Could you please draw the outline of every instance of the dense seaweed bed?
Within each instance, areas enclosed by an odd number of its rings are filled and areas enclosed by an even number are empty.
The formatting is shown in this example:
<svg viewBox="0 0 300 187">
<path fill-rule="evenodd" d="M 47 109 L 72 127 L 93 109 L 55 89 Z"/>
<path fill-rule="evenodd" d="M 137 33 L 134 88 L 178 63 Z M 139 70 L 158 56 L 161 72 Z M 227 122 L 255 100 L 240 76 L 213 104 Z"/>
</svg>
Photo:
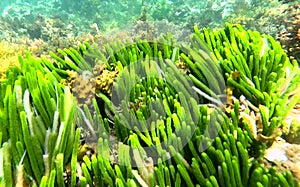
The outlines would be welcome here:
<svg viewBox="0 0 300 187">
<path fill-rule="evenodd" d="M 205 28 L 201 32 L 196 26 L 188 44 L 177 43 L 171 34 L 166 34 L 152 41 L 135 38 L 123 41 L 117 40 L 99 47 L 89 43 L 79 44 L 78 49 L 70 48 L 60 49 L 56 52 L 50 52 L 50 57 L 37 58 L 27 52 L 24 57 L 19 56 L 20 67 L 12 67 L 8 69 L 5 80 L 1 81 L 0 130 L 1 155 L 3 160 L 3 172 L 1 180 L 8 186 L 16 185 L 63 186 L 189 186 L 299 186 L 299 124 L 298 120 L 299 86 L 299 69 L 296 61 L 291 62 L 279 43 L 272 36 L 262 35 L 258 31 L 245 30 L 239 25 L 226 24 L 223 29 L 213 30 Z M 149 118 L 149 113 L 155 117 L 151 124 L 156 126 L 149 128 L 143 121 Z M 150 103 L 155 103 L 154 112 L 148 109 Z M 163 77 L 157 74 L 157 65 L 159 72 L 164 72 Z M 146 69 L 143 79 L 139 73 Z M 274 155 L 273 150 L 281 156 Z"/>
<path fill-rule="evenodd" d="M 300 180 L 299 71 L 300 11 L 298 2 L 268 0 L 263 2 L 236 0 L 225 3 L 221 1 L 202 1 L 196 4 L 192 1 L 128 1 L 124 2 L 87 0 L 87 1 L 51 0 L 46 2 L 34 1 L 17 1 L 5 6 L 1 1 L 0 31 L 0 92 L 0 184 L 6 186 L 299 186 Z"/>
</svg>

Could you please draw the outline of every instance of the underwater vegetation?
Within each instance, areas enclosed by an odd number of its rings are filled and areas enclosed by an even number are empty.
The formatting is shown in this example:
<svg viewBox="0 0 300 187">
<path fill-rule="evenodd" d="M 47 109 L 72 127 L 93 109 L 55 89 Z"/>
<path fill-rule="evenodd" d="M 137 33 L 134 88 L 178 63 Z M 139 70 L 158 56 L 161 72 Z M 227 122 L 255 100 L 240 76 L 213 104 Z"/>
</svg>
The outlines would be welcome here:
<svg viewBox="0 0 300 187">
<path fill-rule="evenodd" d="M 299 46 L 300 38 L 300 10 L 299 12 L 300 7 L 300 3 L 298 2 L 293 5 L 290 5 L 286 11 L 286 13 L 287 11 L 289 16 L 284 21 L 285 26 L 286 24 L 286 31 L 280 33 L 278 37 L 278 38 L 283 45 L 283 49 L 284 48 L 291 59 L 296 59 L 299 63 L 300 59 L 300 50 Z"/>
<path fill-rule="evenodd" d="M 232 0 L 228 1 L 220 0 L 208 0 L 195 3 L 191 0 L 181 1 L 174 0 L 170 1 L 166 0 L 150 1 L 134 0 L 124 2 L 116 1 L 101 1 L 91 0 L 81 1 L 77 0 L 73 1 L 67 0 L 50 0 L 48 1 L 24 1 L 9 2 L 10 6 L 1 5 L 2 13 L 0 17 L 0 27 L 3 31 L 0 35 L 0 39 L 12 39 L 23 37 L 28 37 L 33 40 L 34 38 L 48 41 L 55 42 L 58 36 L 62 37 L 77 36 L 83 33 L 94 32 L 90 27 L 92 24 L 96 23 L 101 31 L 108 32 L 114 29 L 130 25 L 146 10 L 150 22 L 166 22 L 171 25 L 176 25 L 183 29 L 192 31 L 194 24 L 198 24 L 200 28 L 204 27 L 219 28 L 227 21 L 233 23 L 238 23 L 249 29 L 255 30 L 275 36 L 283 30 L 283 19 L 289 17 L 286 4 L 272 0 L 261 1 L 251 0 Z M 290 2 L 290 4 L 294 4 L 298 2 Z"/>
<path fill-rule="evenodd" d="M 173 186 L 299 186 L 299 158 L 287 155 L 284 161 L 265 158 L 265 153 L 280 138 L 300 136 L 300 123 L 291 116 L 300 100 L 299 89 L 300 72 L 297 61 L 290 61 L 280 44 L 271 36 L 263 35 L 256 31 L 246 30 L 240 25 L 232 25 L 227 23 L 224 28 L 213 30 L 206 28 L 200 31 L 196 25 L 189 44 L 178 43 L 170 33 L 151 41 L 136 39 L 124 41 L 118 40 L 100 47 L 86 42 L 76 48 L 64 48 L 49 54 L 52 58 L 34 57 L 28 52 L 23 57 L 19 56 L 20 67 L 10 67 L 0 85 L 0 137 L 2 168 L 0 178 L 5 186 Z M 287 147 L 294 145 L 297 138 L 290 138 Z M 157 66 L 164 76 L 153 71 Z M 155 117 L 149 127 L 146 121 Z M 139 72 L 145 73 L 144 77 L 140 78 Z M 287 162 L 293 163 L 286 167 Z"/>
<path fill-rule="evenodd" d="M 3 41 L 1 42 L 0 43 L 0 61 L 4 63 L 0 63 L 0 80 L 4 79 L 5 78 L 6 70 L 11 66 L 16 66 L 19 64 L 18 61 L 18 54 L 20 54 L 20 51 L 24 51 L 25 50 L 25 46 L 18 45 L 12 44 L 7 43 L 9 42 Z"/>
</svg>

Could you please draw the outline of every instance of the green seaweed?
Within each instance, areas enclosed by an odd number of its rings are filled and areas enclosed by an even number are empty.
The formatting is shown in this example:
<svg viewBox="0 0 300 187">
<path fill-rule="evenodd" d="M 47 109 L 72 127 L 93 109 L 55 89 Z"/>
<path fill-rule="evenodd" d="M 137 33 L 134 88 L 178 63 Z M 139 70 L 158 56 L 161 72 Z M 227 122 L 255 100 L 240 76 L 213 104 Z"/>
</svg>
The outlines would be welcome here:
<svg viewBox="0 0 300 187">
<path fill-rule="evenodd" d="M 261 35 L 257 32 L 246 31 L 238 25 L 234 26 L 226 24 L 225 28 L 218 31 L 205 29 L 201 33 L 196 26 L 194 34 L 190 37 L 191 45 L 177 45 L 169 34 L 153 42 L 137 39 L 131 44 L 119 42 L 105 45 L 103 51 L 87 43 L 80 45 L 78 50 L 73 48 L 60 50 L 56 53 L 51 53 L 53 61 L 35 58 L 28 54 L 24 57 L 19 57 L 21 68 L 10 68 L 7 72 L 7 78 L 0 84 L 0 140 L 4 166 L 2 180 L 6 186 L 12 186 L 18 182 L 15 175 L 21 160 L 24 167 L 25 180 L 32 185 L 47 186 L 211 186 L 273 186 L 278 183 L 283 186 L 299 186 L 290 172 L 279 172 L 273 167 L 267 169 L 261 164 L 262 154 L 252 155 L 254 149 L 267 147 L 267 143 L 255 139 L 246 122 L 241 120 L 240 108 L 241 104 L 237 99 L 233 104 L 233 108 L 229 113 L 224 111 L 226 103 L 221 97 L 225 94 L 226 87 L 232 87 L 235 97 L 243 96 L 259 109 L 263 126 L 262 135 L 271 136 L 277 128 L 282 126 L 282 122 L 294 105 L 299 102 L 299 97 L 294 92 L 298 86 L 298 68 L 288 60 L 279 43 L 269 36 Z M 91 106 L 85 105 L 78 107 L 69 87 L 60 82 L 69 76 L 68 71 L 76 71 L 81 74 L 84 70 L 92 72 L 96 62 L 103 61 L 109 71 L 113 71 L 118 67 L 118 76 L 123 77 L 115 82 L 117 100 L 121 98 L 127 87 L 132 88 L 128 96 L 128 103 L 122 101 L 121 106 L 124 110 L 130 102 L 133 107 L 123 113 L 118 113 L 112 101 L 112 96 L 97 90 Z M 165 72 L 165 77 L 160 77 L 153 71 L 151 65 L 152 61 L 163 64 L 160 69 Z M 129 69 L 138 63 L 147 70 L 145 74 L 147 78 L 140 78 L 137 74 L 139 69 Z M 181 72 L 176 65 L 183 62 L 187 64 L 187 72 Z M 156 119 L 149 125 L 144 121 L 153 115 Z M 156 107 L 156 112 L 149 111 L 149 103 Z M 137 123 L 129 117 L 131 115 L 143 122 Z M 117 151 L 118 158 L 112 161 L 111 157 Z M 111 139 L 115 135 L 116 142 L 112 144 Z M 286 111 L 279 111 L 287 104 Z M 290 76 L 287 75 L 286 69 L 290 70 Z M 233 72 L 238 72 L 238 76 L 234 76 Z M 88 134 L 81 138 L 87 130 Z"/>
</svg>

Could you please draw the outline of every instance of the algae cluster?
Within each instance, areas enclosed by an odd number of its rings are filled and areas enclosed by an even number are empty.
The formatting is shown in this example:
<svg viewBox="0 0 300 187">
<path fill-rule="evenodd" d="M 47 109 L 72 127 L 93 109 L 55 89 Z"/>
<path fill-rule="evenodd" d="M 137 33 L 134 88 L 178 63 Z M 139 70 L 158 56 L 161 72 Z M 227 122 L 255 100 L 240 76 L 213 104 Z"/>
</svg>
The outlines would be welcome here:
<svg viewBox="0 0 300 187">
<path fill-rule="evenodd" d="M 0 80 L 4 79 L 6 70 L 11 66 L 19 66 L 18 59 L 17 57 L 20 51 L 22 51 L 26 48 L 24 46 L 16 45 L 9 44 L 9 43 L 5 41 L 1 41 L 0 44 L 0 55 L 1 57 L 0 62 L 1 60 L 0 67 Z"/>
<path fill-rule="evenodd" d="M 78 49 L 70 48 L 61 49 L 56 53 L 50 52 L 51 59 L 33 57 L 29 52 L 25 57 L 19 57 L 20 67 L 10 67 L 0 86 L 0 140 L 3 169 L 1 179 L 5 186 L 23 185 L 28 186 L 188 186 L 299 186 L 298 171 L 278 167 L 264 158 L 265 151 L 270 147 L 276 138 L 290 135 L 292 129 L 298 129 L 299 125 L 295 120 L 292 124 L 286 120 L 299 102 L 299 69 L 296 61 L 290 61 L 278 42 L 271 37 L 251 30 L 245 30 L 239 25 L 226 24 L 225 28 L 218 30 L 203 29 L 201 33 L 196 26 L 190 38 L 190 44 L 177 44 L 172 35 L 168 34 L 152 41 L 137 39 L 125 42 L 118 41 L 105 45 L 101 49 L 88 43 L 81 44 Z M 149 117 L 149 106 L 155 102 L 157 111 L 165 111 L 164 116 L 159 112 L 151 114 L 157 116 L 150 129 L 143 123 L 136 123 L 126 115 L 133 114 L 142 121 Z M 130 85 L 133 85 L 128 101 L 122 109 L 128 109 L 127 113 L 116 110 L 114 101 L 120 99 Z M 137 74 L 127 68 L 137 64 L 148 70 L 150 78 L 140 79 Z M 154 58 L 159 64 L 162 71 L 167 72 L 165 77 L 155 77 L 150 65 Z M 110 74 L 112 79 L 105 79 L 104 74 Z M 85 95 L 88 102 L 79 102 Z"/>
</svg>

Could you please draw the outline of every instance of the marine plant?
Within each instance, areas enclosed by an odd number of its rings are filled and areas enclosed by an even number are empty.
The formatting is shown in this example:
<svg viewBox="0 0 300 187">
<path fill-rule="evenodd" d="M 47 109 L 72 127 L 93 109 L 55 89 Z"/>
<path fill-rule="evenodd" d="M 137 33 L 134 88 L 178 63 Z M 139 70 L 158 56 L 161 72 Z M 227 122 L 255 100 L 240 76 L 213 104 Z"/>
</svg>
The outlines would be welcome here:
<svg viewBox="0 0 300 187">
<path fill-rule="evenodd" d="M 47 186 L 215 186 L 300 186 L 290 170 L 281 172 L 275 167 L 265 168 L 263 153 L 276 137 L 281 135 L 276 129 L 284 129 L 284 120 L 299 100 L 298 88 L 299 70 L 296 62 L 290 62 L 280 45 L 271 37 L 250 30 L 246 31 L 241 26 L 226 24 L 225 28 L 217 31 L 205 29 L 201 33 L 196 26 L 190 38 L 190 45 L 178 45 L 172 36 L 167 34 L 158 39 L 151 41 L 137 39 L 123 43 L 119 41 L 98 47 L 87 43 L 80 45 L 78 49 L 71 48 L 59 49 L 57 53 L 51 52 L 52 60 L 44 58 L 36 58 L 27 53 L 25 57 L 19 57 L 20 67 L 12 67 L 7 71 L 6 79 L 0 83 L 0 140 L 3 169 L 1 178 L 6 186 L 22 185 Z M 132 88 L 129 93 L 126 107 L 141 121 L 149 118 L 149 114 L 156 116 L 151 130 L 143 123 L 131 126 L 135 121 L 125 113 L 116 110 L 116 103 L 126 91 L 127 87 Z M 137 69 L 131 69 L 137 65 L 148 70 L 149 76 L 145 78 L 139 78 Z M 159 65 L 159 69 L 165 73 L 165 78 L 154 73 L 151 65 L 154 60 Z M 148 110 L 151 103 L 156 103 L 157 114 Z M 252 114 L 259 117 L 252 119 Z"/>
<path fill-rule="evenodd" d="M 21 51 L 25 50 L 25 46 L 19 45 L 12 45 L 7 42 L 3 40 L 0 43 L 0 62 L 1 60 L 0 67 L 0 80 L 4 79 L 6 70 L 11 66 L 17 66 L 19 65 L 17 57 L 19 51 Z"/>
<path fill-rule="evenodd" d="M 253 110 L 258 110 L 262 118 L 268 117 L 267 121 L 273 122 L 267 126 L 262 126 L 263 135 L 271 135 L 275 129 L 282 125 L 281 121 L 288 115 L 291 110 L 299 100 L 299 93 L 296 85 L 299 80 L 298 71 L 298 66 L 296 61 L 290 62 L 281 47 L 279 42 L 275 41 L 272 37 L 265 35 L 261 36 L 258 32 L 250 30 L 246 32 L 239 24 L 234 27 L 227 23 L 226 29 L 222 29 L 216 33 L 212 32 L 208 29 L 204 29 L 203 35 L 196 30 L 200 38 L 206 42 L 211 50 L 213 50 L 225 72 L 225 77 L 227 78 L 228 86 L 232 87 L 236 97 L 243 95 L 257 107 L 253 107 Z M 282 107 L 286 107 L 288 109 L 282 112 Z"/>
</svg>

